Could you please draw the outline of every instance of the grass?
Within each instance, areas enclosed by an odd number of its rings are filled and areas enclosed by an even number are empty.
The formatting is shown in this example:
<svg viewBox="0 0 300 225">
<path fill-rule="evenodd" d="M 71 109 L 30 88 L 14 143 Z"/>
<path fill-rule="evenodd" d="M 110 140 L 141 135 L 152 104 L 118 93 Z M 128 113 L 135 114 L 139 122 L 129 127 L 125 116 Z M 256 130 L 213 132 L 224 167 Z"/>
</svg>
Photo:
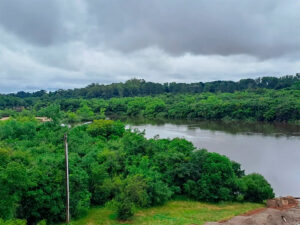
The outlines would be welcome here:
<svg viewBox="0 0 300 225">
<path fill-rule="evenodd" d="M 233 217 L 258 208 L 263 208 L 264 204 L 246 203 L 225 203 L 213 204 L 182 200 L 173 200 L 162 206 L 154 207 L 146 209 L 141 209 L 137 210 L 134 217 L 130 221 L 122 222 L 115 219 L 115 215 L 113 211 L 107 207 L 95 208 L 90 209 L 86 217 L 72 221 L 71 225 L 115 225 L 119 224 L 158 225 L 176 225 L 195 224 L 200 225 L 206 222 L 221 221 L 219 220 L 229 219 Z"/>
</svg>

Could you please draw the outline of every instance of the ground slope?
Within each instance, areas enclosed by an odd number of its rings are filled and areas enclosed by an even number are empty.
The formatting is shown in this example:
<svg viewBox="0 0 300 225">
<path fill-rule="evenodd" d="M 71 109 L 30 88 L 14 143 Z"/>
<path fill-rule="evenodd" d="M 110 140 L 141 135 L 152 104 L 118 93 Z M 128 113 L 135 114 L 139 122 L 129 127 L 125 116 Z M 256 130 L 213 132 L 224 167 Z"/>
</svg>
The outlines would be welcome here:
<svg viewBox="0 0 300 225">
<path fill-rule="evenodd" d="M 114 224 L 129 224 L 150 225 L 154 225 L 158 224 L 163 225 L 186 225 L 195 224 L 200 225 L 210 221 L 218 221 L 231 218 L 249 211 L 252 210 L 264 207 L 262 204 L 246 203 L 231 203 L 211 204 L 192 201 L 171 201 L 162 206 L 139 210 L 137 212 L 131 221 L 121 222 L 116 220 L 112 210 L 106 207 L 100 208 L 95 208 L 91 209 L 86 217 L 72 222 L 73 225 L 92 225 L 105 224 L 109 225 Z"/>
</svg>

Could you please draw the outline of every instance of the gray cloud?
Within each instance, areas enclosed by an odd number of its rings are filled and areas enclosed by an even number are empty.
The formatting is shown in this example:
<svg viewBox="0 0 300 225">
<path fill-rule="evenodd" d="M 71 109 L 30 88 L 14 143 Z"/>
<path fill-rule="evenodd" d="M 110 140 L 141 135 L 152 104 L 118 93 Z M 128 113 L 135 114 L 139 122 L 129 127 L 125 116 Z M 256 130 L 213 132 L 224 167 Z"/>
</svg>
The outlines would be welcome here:
<svg viewBox="0 0 300 225">
<path fill-rule="evenodd" d="M 22 0 L 0 0 L 0 20 L 3 27 L 9 31 L 12 32 L 30 42 L 41 45 L 50 45 L 55 41 L 56 37 L 61 31 L 59 6 L 56 1 L 51 1 L 29 0 L 24 1 Z"/>
<path fill-rule="evenodd" d="M 197 1 L 191 0 L 156 0 L 148 1 L 144 0 L 110 1 L 103 1 L 91 0 L 89 6 L 89 10 L 92 15 L 91 18 L 92 23 L 97 23 L 99 37 L 104 43 L 117 49 L 129 51 L 140 49 L 151 46 L 157 46 L 165 50 L 170 53 L 181 54 L 188 52 L 196 54 L 218 54 L 222 55 L 243 54 L 248 54 L 260 57 L 276 57 L 296 51 L 299 51 L 300 41 L 297 37 L 300 33 L 298 27 L 300 3 L 296 1 L 287 0 L 289 1 L 269 0 L 257 1 L 247 0 L 243 1 L 235 0 L 221 1 L 217 0 L 205 1 L 201 0 Z"/>
<path fill-rule="evenodd" d="M 189 52 L 196 54 L 217 54 L 222 55 L 247 54 L 259 57 L 276 57 L 300 50 L 299 27 L 300 16 L 299 12 L 300 2 L 295 0 L 264 0 L 260 1 L 246 0 L 229 0 L 225 2 L 218 0 L 203 1 L 183 0 L 128 0 L 124 1 L 118 0 L 91 0 L 87 1 L 55 0 L 50 1 L 30 0 L 0 0 L 0 23 L 9 31 L 30 42 L 41 45 L 50 45 L 58 41 L 82 40 L 93 46 L 101 44 L 122 51 L 129 52 L 149 47 L 156 46 L 172 54 L 182 54 Z"/>
<path fill-rule="evenodd" d="M 106 83 L 124 81 L 133 77 L 138 77 L 153 81 L 162 82 L 178 81 L 183 82 L 206 81 L 220 79 L 236 79 L 266 75 L 281 75 L 299 73 L 300 63 L 300 32 L 298 28 L 300 24 L 300 2 L 296 0 L 263 0 L 259 1 L 247 0 L 229 0 L 225 1 L 215 0 L 206 1 L 202 0 L 150 0 L 53 0 L 49 1 L 31 0 L 0 0 L 0 78 L 6 82 L 0 82 L 0 92 L 7 92 L 21 90 L 52 89 L 81 87 L 92 82 Z"/>
</svg>

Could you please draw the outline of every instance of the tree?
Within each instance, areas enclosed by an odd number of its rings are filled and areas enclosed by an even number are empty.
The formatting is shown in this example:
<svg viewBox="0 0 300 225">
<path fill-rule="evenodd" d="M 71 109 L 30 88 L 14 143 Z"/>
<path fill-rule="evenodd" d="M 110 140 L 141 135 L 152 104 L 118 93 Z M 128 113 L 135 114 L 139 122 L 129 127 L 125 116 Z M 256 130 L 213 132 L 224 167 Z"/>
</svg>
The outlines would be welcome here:
<svg viewBox="0 0 300 225">
<path fill-rule="evenodd" d="M 241 193 L 243 194 L 244 198 L 245 201 L 258 202 L 262 202 L 267 199 L 274 198 L 274 194 L 273 190 L 271 186 L 265 179 L 262 175 L 254 173 L 243 177 L 240 180 L 240 185 Z"/>
<path fill-rule="evenodd" d="M 21 164 L 14 162 L 10 162 L 5 165 L 0 167 L 0 194 L 1 198 L 0 211 L 0 218 L 11 219 L 15 217 L 16 215 L 19 204 L 24 192 L 28 189 L 29 182 L 26 168 Z M 2 150 L 2 162 L 4 153 L 5 154 Z"/>
<path fill-rule="evenodd" d="M 94 113 L 88 105 L 83 103 L 81 106 L 76 112 L 81 118 L 81 120 L 86 121 L 92 120 L 94 115 Z"/>
<path fill-rule="evenodd" d="M 136 175 L 134 176 L 128 176 L 122 183 L 118 193 L 115 199 L 115 204 L 117 216 L 118 219 L 124 220 L 128 219 L 133 216 L 134 212 L 134 206 L 137 206 L 142 207 L 146 205 L 147 205 L 148 200 L 148 196 L 146 191 L 147 187 L 147 185 L 145 181 L 142 177 L 143 176 Z"/>
<path fill-rule="evenodd" d="M 60 106 L 57 104 L 52 104 L 44 108 L 42 108 L 38 111 L 38 115 L 41 116 L 47 117 L 52 119 L 55 123 L 56 122 L 60 119 L 62 115 L 61 116 Z"/>
<path fill-rule="evenodd" d="M 122 122 L 109 120 L 99 119 L 101 120 L 96 120 L 91 124 L 88 126 L 87 131 L 93 136 L 102 136 L 106 138 L 108 138 L 112 136 L 116 136 L 121 137 L 125 131 L 125 129 L 124 124 L 120 123 Z"/>
</svg>

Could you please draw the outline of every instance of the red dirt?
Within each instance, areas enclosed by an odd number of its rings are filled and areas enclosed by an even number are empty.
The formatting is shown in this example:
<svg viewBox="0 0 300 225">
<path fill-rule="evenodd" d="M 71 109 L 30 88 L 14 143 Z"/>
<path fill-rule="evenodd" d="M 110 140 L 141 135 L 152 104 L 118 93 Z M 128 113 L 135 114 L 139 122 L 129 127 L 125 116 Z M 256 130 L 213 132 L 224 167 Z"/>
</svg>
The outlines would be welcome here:
<svg viewBox="0 0 300 225">
<path fill-rule="evenodd" d="M 289 197 L 285 197 L 281 198 L 277 198 L 277 200 L 284 200 L 288 199 L 290 204 L 285 205 L 281 204 L 281 206 L 278 205 L 275 207 L 260 208 L 255 210 L 250 211 L 241 215 L 232 218 L 232 219 L 215 222 L 211 222 L 204 224 L 207 225 L 249 225 L 263 225 L 261 224 L 268 225 L 299 225 L 300 219 L 300 212 L 299 203 L 296 199 Z"/>
</svg>

